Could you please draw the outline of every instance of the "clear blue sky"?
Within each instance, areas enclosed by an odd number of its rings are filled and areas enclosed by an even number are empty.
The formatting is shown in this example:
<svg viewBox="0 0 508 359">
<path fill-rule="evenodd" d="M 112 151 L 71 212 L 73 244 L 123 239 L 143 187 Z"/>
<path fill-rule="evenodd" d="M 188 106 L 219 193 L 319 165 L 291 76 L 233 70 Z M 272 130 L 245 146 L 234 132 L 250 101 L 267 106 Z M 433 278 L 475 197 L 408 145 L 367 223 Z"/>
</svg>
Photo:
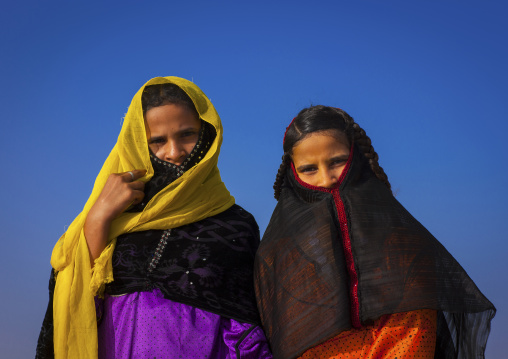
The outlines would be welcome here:
<svg viewBox="0 0 508 359">
<path fill-rule="evenodd" d="M 345 109 L 368 131 L 399 200 L 450 250 L 485 294 L 498 308 L 487 349 L 487 358 L 500 358 L 506 355 L 506 346 L 508 249 L 507 222 L 508 180 L 506 138 L 508 131 L 508 4 L 503 1 L 428 0 L 424 1 L 254 1 L 178 1 L 126 1 L 76 2 L 50 0 L 5 2 L 0 13 L 0 102 L 2 111 L 0 145 L 2 162 L 0 219 L 2 244 L 0 314 L 0 354 L 6 358 L 32 358 L 47 302 L 50 249 L 84 204 L 100 167 L 115 142 L 124 114 L 134 93 L 151 77 L 173 75 L 193 80 L 212 100 L 223 120 L 225 135 L 219 164 L 222 178 L 239 203 L 255 215 L 263 233 L 275 204 L 271 187 L 282 156 L 282 138 L 285 127 L 300 109 L 311 104 L 333 105 Z"/>
</svg>

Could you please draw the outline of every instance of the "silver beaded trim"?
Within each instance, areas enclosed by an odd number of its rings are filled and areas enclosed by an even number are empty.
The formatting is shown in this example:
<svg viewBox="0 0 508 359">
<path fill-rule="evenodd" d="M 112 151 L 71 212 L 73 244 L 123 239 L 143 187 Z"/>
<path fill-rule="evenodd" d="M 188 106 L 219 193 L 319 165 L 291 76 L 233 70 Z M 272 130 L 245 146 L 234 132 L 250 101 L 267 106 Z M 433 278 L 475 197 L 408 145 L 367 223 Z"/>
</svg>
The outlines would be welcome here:
<svg viewBox="0 0 508 359">
<path fill-rule="evenodd" d="M 167 244 L 168 238 L 170 237 L 171 233 L 171 229 L 169 229 L 164 231 L 162 236 L 158 244 L 156 251 L 155 251 L 151 261 L 148 268 L 148 272 L 151 273 L 156 267 L 158 263 Z"/>
<path fill-rule="evenodd" d="M 169 162 L 160 160 L 159 158 L 151 154 L 150 155 L 151 159 L 157 163 L 176 170 L 177 172 L 177 176 L 180 177 L 184 172 L 184 168 L 183 168 L 187 161 L 181 166 L 176 165 Z"/>
<path fill-rule="evenodd" d="M 184 161 L 181 165 L 176 165 L 166 161 L 164 161 L 152 154 L 150 154 L 151 159 L 159 164 L 161 164 L 165 166 L 176 170 L 177 172 L 177 176 L 180 177 L 185 172 L 187 164 L 190 162 L 195 155 L 198 155 L 198 159 L 201 160 L 203 155 L 203 151 L 199 151 L 199 150 L 201 146 L 202 142 L 201 138 L 200 138 L 193 149 L 190 154 Z M 209 142 L 206 144 L 209 145 Z"/>
</svg>

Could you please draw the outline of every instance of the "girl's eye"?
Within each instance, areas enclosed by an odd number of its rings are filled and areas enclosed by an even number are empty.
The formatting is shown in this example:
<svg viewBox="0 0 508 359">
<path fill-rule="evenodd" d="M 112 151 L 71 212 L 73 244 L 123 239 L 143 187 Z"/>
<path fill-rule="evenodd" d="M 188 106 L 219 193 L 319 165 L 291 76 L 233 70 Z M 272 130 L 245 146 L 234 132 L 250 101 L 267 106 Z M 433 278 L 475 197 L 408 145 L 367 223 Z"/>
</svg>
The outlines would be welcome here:
<svg viewBox="0 0 508 359">
<path fill-rule="evenodd" d="M 197 134 L 197 132 L 193 131 L 185 131 L 187 132 L 183 132 L 181 135 L 181 137 L 188 137 L 193 136 Z"/>
<path fill-rule="evenodd" d="M 307 167 L 303 168 L 299 171 L 302 173 L 309 173 L 314 171 L 317 169 L 314 167 Z"/>
<path fill-rule="evenodd" d="M 331 163 L 330 164 L 331 167 L 337 167 L 344 166 L 346 163 L 348 159 L 349 158 L 344 157 L 342 158 L 336 158 L 332 159 Z"/>
<path fill-rule="evenodd" d="M 152 139 L 150 142 L 150 144 L 160 144 L 165 142 L 165 139 L 163 138 L 154 138 L 156 139 Z"/>
</svg>

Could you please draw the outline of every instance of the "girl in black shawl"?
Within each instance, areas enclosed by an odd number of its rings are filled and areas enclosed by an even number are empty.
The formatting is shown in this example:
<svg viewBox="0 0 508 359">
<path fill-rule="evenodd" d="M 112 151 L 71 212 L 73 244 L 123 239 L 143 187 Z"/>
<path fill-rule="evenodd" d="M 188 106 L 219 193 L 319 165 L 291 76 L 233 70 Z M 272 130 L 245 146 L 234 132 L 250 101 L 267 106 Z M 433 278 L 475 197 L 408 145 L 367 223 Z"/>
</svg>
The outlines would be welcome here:
<svg viewBox="0 0 508 359">
<path fill-rule="evenodd" d="M 495 314 L 495 308 L 446 249 L 394 198 L 386 175 L 378 163 L 378 158 L 365 131 L 346 113 L 340 109 L 322 106 L 314 106 L 301 111 L 287 128 L 283 143 L 284 153 L 274 186 L 278 202 L 257 253 L 255 273 L 255 288 L 262 321 L 275 358 L 395 358 L 483 358 L 491 320 Z"/>
</svg>

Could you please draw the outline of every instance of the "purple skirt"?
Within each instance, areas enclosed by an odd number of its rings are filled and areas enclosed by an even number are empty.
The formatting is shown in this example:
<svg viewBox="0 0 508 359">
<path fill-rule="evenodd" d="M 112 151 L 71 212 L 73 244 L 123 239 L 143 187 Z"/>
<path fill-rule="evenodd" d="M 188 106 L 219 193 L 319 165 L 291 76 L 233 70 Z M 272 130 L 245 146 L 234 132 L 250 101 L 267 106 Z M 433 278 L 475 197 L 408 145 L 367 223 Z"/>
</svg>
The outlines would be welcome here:
<svg viewBox="0 0 508 359">
<path fill-rule="evenodd" d="M 240 358 L 244 359 L 272 358 L 265 335 L 259 326 L 240 322 L 187 305 L 165 299 L 160 291 L 157 289 L 151 292 L 138 292 L 115 297 L 106 295 L 104 301 L 97 301 L 98 311 L 102 316 L 98 326 L 99 359 L 140 358 L 175 359 L 188 358 L 219 359 Z"/>
</svg>

